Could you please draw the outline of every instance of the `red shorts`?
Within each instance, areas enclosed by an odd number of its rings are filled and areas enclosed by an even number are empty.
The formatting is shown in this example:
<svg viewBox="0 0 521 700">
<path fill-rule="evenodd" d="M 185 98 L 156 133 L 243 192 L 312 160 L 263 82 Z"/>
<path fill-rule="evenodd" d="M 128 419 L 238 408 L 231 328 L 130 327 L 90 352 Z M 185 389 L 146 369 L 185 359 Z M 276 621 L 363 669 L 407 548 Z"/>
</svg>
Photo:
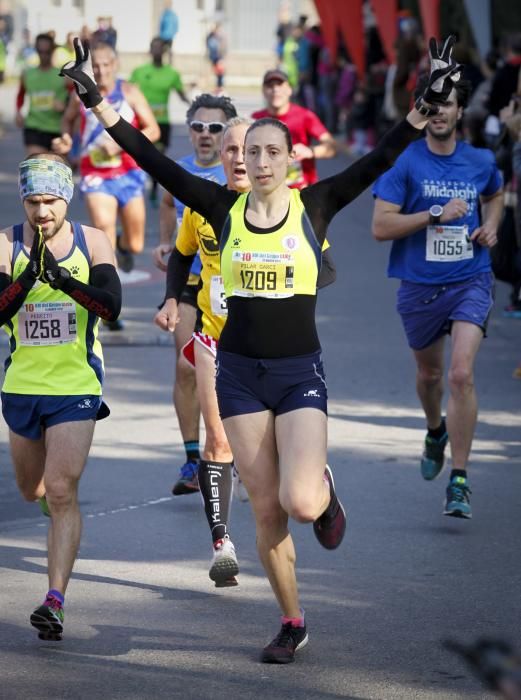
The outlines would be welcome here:
<svg viewBox="0 0 521 700">
<path fill-rule="evenodd" d="M 206 334 L 199 332 L 194 332 L 190 339 L 183 347 L 181 351 L 186 360 L 195 368 L 195 352 L 194 347 L 196 341 L 204 347 L 215 357 L 217 351 L 218 341 Z"/>
</svg>

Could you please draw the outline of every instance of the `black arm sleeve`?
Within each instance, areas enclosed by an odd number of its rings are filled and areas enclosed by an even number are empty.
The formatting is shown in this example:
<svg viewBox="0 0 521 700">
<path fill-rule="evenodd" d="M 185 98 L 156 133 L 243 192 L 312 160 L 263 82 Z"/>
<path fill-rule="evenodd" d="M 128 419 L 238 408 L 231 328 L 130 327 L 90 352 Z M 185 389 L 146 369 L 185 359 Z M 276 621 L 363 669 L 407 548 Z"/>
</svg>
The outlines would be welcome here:
<svg viewBox="0 0 521 700">
<path fill-rule="evenodd" d="M 196 255 L 191 255 L 185 256 L 175 247 L 168 260 L 166 284 L 166 291 L 165 300 L 173 298 L 178 302 L 189 277 L 190 269 Z"/>
<path fill-rule="evenodd" d="M 28 295 L 30 288 L 21 283 L 19 278 L 13 282 L 10 275 L 4 273 L 0 273 L 0 327 L 7 322 L 17 313 Z"/>
<path fill-rule="evenodd" d="M 322 252 L 322 261 L 320 270 L 317 281 L 317 289 L 321 289 L 335 282 L 336 280 L 336 267 L 332 257 L 330 254 L 330 247 L 328 249 Z"/>
<path fill-rule="evenodd" d="M 415 128 L 407 120 L 403 120 L 394 127 L 384 134 L 376 147 L 369 153 L 352 164 L 347 168 L 339 173 L 316 183 L 303 190 L 301 194 L 302 200 L 311 219 L 321 244 L 325 237 L 325 229 L 335 214 L 357 197 L 384 172 L 391 167 L 396 159 L 408 144 L 422 136 L 423 131 Z"/>
<path fill-rule="evenodd" d="M 107 262 L 93 266 L 90 271 L 89 285 L 71 278 L 63 285 L 62 290 L 83 307 L 107 321 L 113 321 L 117 319 L 121 311 L 122 297 L 121 283 L 115 267 Z"/>
<path fill-rule="evenodd" d="M 196 211 L 210 222 L 218 237 L 226 216 L 229 209 L 237 197 L 237 193 L 226 190 L 218 184 L 193 175 L 176 163 L 159 152 L 156 148 L 144 135 L 125 120 L 121 118 L 114 126 L 106 130 L 118 144 L 137 161 L 137 163 L 167 190 L 187 206 Z"/>
</svg>

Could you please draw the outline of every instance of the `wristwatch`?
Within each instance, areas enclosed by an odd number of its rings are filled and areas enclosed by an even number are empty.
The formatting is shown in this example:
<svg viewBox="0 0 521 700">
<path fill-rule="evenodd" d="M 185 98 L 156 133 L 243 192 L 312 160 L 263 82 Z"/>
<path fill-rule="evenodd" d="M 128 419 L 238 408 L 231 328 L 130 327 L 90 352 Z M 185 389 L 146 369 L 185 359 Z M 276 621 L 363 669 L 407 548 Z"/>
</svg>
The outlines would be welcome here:
<svg viewBox="0 0 521 700">
<path fill-rule="evenodd" d="M 415 101 L 415 108 L 421 115 L 425 117 L 429 117 L 433 116 L 439 112 L 439 106 L 434 104 L 432 105 L 425 102 L 421 96 Z"/>
<path fill-rule="evenodd" d="M 429 209 L 429 224 L 434 225 L 440 225 L 441 217 L 443 213 L 443 207 L 438 204 L 434 204 Z"/>
</svg>

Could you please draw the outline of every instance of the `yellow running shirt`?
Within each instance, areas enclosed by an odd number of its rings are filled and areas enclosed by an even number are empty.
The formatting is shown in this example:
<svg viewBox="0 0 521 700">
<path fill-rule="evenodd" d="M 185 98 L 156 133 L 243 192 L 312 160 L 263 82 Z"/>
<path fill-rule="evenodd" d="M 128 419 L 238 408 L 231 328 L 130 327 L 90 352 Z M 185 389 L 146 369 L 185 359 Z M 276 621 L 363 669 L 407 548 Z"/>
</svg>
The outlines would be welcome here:
<svg viewBox="0 0 521 700">
<path fill-rule="evenodd" d="M 227 307 L 220 269 L 220 256 L 219 245 L 212 228 L 202 216 L 186 207 L 176 241 L 176 247 L 182 254 L 187 256 L 196 254 L 199 249 L 202 267 L 201 272 L 201 286 L 198 293 L 197 300 L 198 307 L 202 314 L 202 332 L 218 340 L 226 320 Z"/>
<path fill-rule="evenodd" d="M 202 265 L 201 278 L 201 287 L 198 293 L 197 303 L 202 315 L 202 332 L 218 340 L 225 324 L 227 312 L 226 295 L 222 278 L 219 245 L 212 228 L 204 218 L 195 211 L 185 208 L 182 221 L 176 241 L 176 247 L 180 253 L 187 256 L 194 255 L 199 251 Z M 330 247 L 327 239 L 323 245 L 323 251 Z"/>
</svg>

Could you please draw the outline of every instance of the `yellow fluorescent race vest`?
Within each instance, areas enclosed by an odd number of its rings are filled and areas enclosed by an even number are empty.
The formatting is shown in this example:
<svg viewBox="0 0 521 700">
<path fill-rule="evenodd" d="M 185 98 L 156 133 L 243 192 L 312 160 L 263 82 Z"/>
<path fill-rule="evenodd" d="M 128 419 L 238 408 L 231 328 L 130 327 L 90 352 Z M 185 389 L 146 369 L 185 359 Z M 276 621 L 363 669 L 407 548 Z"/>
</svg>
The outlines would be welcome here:
<svg viewBox="0 0 521 700">
<path fill-rule="evenodd" d="M 19 310 L 12 319 L 3 326 L 9 337 L 10 353 L 5 362 L 5 378 L 2 391 L 8 393 L 46 395 L 101 395 L 104 367 L 101 345 L 97 338 L 99 318 L 78 304 L 65 293 L 51 288 L 48 284 L 36 282 Z M 90 259 L 82 226 L 72 222 L 73 244 L 68 255 L 59 261 L 60 266 L 65 267 L 75 279 L 85 283 L 89 281 Z M 17 279 L 28 263 L 28 255 L 23 246 L 23 225 L 16 225 L 14 229 L 12 275 L 13 281 Z"/>
<path fill-rule="evenodd" d="M 221 269 L 226 297 L 236 296 L 250 298 L 260 297 L 276 299 L 285 298 L 295 295 L 315 295 L 318 272 L 321 264 L 321 249 L 301 200 L 299 190 L 291 189 L 289 212 L 285 222 L 273 232 L 259 234 L 249 231 L 246 227 L 244 220 L 248 194 L 241 194 L 231 209 L 223 231 L 221 242 Z"/>
</svg>

